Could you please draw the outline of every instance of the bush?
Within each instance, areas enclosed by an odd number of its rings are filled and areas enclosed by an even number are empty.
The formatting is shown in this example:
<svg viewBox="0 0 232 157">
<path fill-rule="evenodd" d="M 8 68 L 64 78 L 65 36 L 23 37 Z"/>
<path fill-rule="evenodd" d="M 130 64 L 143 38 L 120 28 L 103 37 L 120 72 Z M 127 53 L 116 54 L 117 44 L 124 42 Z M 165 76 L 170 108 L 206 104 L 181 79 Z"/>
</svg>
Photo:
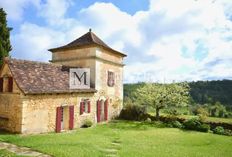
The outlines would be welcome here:
<svg viewBox="0 0 232 157">
<path fill-rule="evenodd" d="M 216 127 L 214 130 L 213 128 L 213 133 L 217 134 L 222 135 L 232 136 L 232 131 L 228 129 L 225 129 L 221 126 Z"/>
<path fill-rule="evenodd" d="M 178 121 L 174 121 L 172 124 L 174 128 L 183 128 L 183 125 Z"/>
<path fill-rule="evenodd" d="M 201 123 L 198 119 L 194 118 L 192 119 L 186 120 L 183 124 L 184 128 L 188 130 L 197 130 L 197 129 L 201 124 Z"/>
<path fill-rule="evenodd" d="M 226 129 L 225 128 L 224 135 L 231 136 L 232 136 L 232 130 Z"/>
<path fill-rule="evenodd" d="M 213 128 L 213 133 L 223 135 L 225 131 L 223 127 L 219 126 L 217 126 L 214 130 Z"/>
<path fill-rule="evenodd" d="M 199 121 L 199 119 L 194 118 L 192 119 L 187 120 L 183 123 L 184 129 L 190 130 L 194 130 L 204 132 L 208 132 L 210 128 L 211 127 L 207 124 L 203 124 L 203 123 Z"/>
<path fill-rule="evenodd" d="M 167 127 L 179 128 L 183 128 L 183 125 L 178 121 L 171 121 L 173 122 L 168 122 L 167 125 Z"/>
<path fill-rule="evenodd" d="M 210 126 L 207 124 L 201 124 L 197 129 L 197 131 L 204 132 L 208 132 L 210 130 Z"/>
<path fill-rule="evenodd" d="M 86 119 L 83 124 L 82 127 L 85 128 L 91 127 L 93 124 L 93 122 L 91 120 L 87 119 Z"/>
<path fill-rule="evenodd" d="M 133 105 L 128 105 L 126 106 L 125 106 L 123 110 L 121 112 L 119 117 L 120 119 L 129 120 L 133 120 L 138 121 L 145 120 L 149 117 L 146 116 L 148 116 L 146 110 L 147 109 L 143 106 Z"/>
</svg>

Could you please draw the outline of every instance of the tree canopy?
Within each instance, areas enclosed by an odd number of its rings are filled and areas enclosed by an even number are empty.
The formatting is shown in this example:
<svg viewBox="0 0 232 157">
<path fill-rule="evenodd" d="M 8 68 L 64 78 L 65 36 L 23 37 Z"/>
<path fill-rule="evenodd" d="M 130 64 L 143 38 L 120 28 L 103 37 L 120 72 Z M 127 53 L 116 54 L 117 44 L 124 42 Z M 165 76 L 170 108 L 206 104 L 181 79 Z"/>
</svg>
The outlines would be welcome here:
<svg viewBox="0 0 232 157">
<path fill-rule="evenodd" d="M 174 84 L 157 84 L 147 83 L 137 89 L 135 94 L 140 104 L 154 108 L 156 111 L 156 118 L 159 119 L 159 114 L 160 110 L 169 106 L 183 106 L 188 104 L 189 96 L 189 89 L 188 84 L 184 83 Z"/>
<path fill-rule="evenodd" d="M 10 42 L 10 30 L 11 32 L 12 28 L 8 27 L 7 26 L 6 14 L 4 10 L 2 9 L 4 8 L 0 8 L 0 67 L 2 63 L 4 58 L 5 57 L 9 56 L 9 53 L 12 49 Z"/>
</svg>

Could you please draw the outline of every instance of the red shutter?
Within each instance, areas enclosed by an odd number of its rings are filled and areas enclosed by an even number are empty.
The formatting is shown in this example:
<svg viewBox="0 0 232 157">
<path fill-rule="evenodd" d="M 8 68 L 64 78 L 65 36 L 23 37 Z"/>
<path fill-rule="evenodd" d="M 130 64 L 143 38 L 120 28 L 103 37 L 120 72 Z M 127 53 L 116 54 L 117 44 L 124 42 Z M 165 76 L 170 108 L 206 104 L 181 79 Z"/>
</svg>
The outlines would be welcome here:
<svg viewBox="0 0 232 157">
<path fill-rule="evenodd" d="M 108 70 L 108 75 L 107 79 L 108 77 L 107 81 L 107 85 L 110 86 L 110 72 Z"/>
<path fill-rule="evenodd" d="M 61 132 L 61 116 L 62 112 L 61 114 L 62 110 L 61 112 L 61 107 L 57 107 L 56 118 L 56 131 L 57 133 Z"/>
<path fill-rule="evenodd" d="M 91 111 L 91 104 L 89 100 L 88 102 L 88 113 L 92 112 Z"/>
<path fill-rule="evenodd" d="M 69 106 L 69 128 L 71 131 L 74 127 L 74 106 Z"/>
<path fill-rule="evenodd" d="M 115 77 L 113 72 L 112 74 L 112 86 L 116 85 L 115 84 Z"/>
<path fill-rule="evenodd" d="M 108 100 L 109 99 L 105 100 L 104 105 L 104 118 L 107 122 L 108 118 Z"/>
<path fill-rule="evenodd" d="M 101 101 L 99 99 L 97 102 L 97 122 L 100 122 L 101 108 Z"/>
<path fill-rule="evenodd" d="M 3 78 L 0 78 L 0 92 L 3 92 Z"/>
<path fill-rule="evenodd" d="M 80 105 L 80 115 L 82 115 L 84 111 L 84 102 L 81 102 Z"/>
<path fill-rule="evenodd" d="M 13 79 L 14 78 L 10 77 L 8 79 L 8 92 L 13 92 Z"/>
</svg>

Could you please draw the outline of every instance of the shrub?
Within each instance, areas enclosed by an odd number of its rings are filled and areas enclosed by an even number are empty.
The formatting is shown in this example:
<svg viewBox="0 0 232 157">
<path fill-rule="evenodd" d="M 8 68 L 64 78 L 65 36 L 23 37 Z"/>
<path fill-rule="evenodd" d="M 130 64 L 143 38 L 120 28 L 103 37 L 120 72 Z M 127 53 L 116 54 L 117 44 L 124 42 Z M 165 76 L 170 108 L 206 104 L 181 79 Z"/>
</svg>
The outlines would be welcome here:
<svg viewBox="0 0 232 157">
<path fill-rule="evenodd" d="M 201 125 L 201 123 L 198 119 L 194 118 L 192 119 L 186 120 L 183 124 L 184 128 L 188 130 L 198 130 L 196 129 L 200 127 L 199 126 Z"/>
<path fill-rule="evenodd" d="M 183 125 L 178 121 L 174 121 L 172 124 L 174 128 L 183 128 Z"/>
<path fill-rule="evenodd" d="M 232 130 L 226 129 L 224 131 L 224 135 L 231 136 L 232 136 Z"/>
<path fill-rule="evenodd" d="M 219 126 L 217 126 L 214 130 L 213 128 L 213 133 L 223 135 L 225 130 L 224 129 L 223 127 Z"/>
<path fill-rule="evenodd" d="M 87 119 L 86 119 L 83 124 L 82 127 L 85 128 L 91 127 L 93 124 L 93 122 L 91 120 Z"/>
<path fill-rule="evenodd" d="M 137 121 L 146 120 L 147 118 L 146 108 L 144 106 L 134 105 L 129 105 L 125 106 L 123 110 L 121 112 L 119 117 L 120 119 L 129 120 L 135 120 Z"/>
<path fill-rule="evenodd" d="M 187 120 L 183 123 L 184 129 L 190 130 L 194 130 L 204 132 L 208 132 L 210 129 L 210 125 L 206 124 L 203 124 L 202 121 L 201 123 L 199 119 L 194 118 L 192 119 Z"/>
<path fill-rule="evenodd" d="M 210 126 L 207 124 L 200 124 L 202 125 L 198 126 L 197 131 L 204 132 L 208 132 L 210 130 Z"/>
<path fill-rule="evenodd" d="M 179 128 L 183 128 L 183 125 L 178 121 L 172 121 L 167 123 L 167 127 Z"/>
<path fill-rule="evenodd" d="M 222 135 L 232 136 L 232 131 L 228 129 L 225 129 L 221 126 L 217 126 L 214 130 L 213 128 L 213 133 L 217 134 Z"/>
</svg>

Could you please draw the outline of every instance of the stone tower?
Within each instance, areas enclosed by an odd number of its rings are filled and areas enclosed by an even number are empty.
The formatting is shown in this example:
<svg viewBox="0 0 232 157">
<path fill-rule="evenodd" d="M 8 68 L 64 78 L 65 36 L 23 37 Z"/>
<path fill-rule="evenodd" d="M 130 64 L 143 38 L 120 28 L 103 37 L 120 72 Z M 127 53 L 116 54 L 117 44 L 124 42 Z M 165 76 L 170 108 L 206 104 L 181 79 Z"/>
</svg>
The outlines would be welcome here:
<svg viewBox="0 0 232 157">
<path fill-rule="evenodd" d="M 91 88 L 97 89 L 97 93 L 95 95 L 96 99 L 101 99 L 101 97 L 104 99 L 108 98 L 111 104 L 112 102 L 112 106 L 115 106 L 115 111 L 119 112 L 122 107 L 123 95 L 123 58 L 127 56 L 122 53 L 111 48 L 92 32 L 91 29 L 86 34 L 66 45 L 60 47 L 49 49 L 52 53 L 52 58 L 51 62 L 55 64 L 59 64 L 74 67 L 90 68 L 90 84 Z"/>
</svg>

